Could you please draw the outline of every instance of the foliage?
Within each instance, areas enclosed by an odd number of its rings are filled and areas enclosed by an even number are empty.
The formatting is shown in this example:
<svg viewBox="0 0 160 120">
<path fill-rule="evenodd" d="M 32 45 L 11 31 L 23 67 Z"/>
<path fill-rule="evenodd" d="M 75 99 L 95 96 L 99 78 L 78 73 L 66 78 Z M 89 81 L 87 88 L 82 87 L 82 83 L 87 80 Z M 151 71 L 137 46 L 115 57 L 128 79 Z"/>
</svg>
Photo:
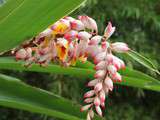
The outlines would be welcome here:
<svg viewBox="0 0 160 120">
<path fill-rule="evenodd" d="M 160 61 L 160 56 L 158 53 L 160 43 L 159 40 L 160 25 L 159 20 L 159 1 L 154 0 L 150 1 L 146 0 L 124 0 L 123 2 L 119 0 L 113 0 L 112 2 L 108 0 L 93 0 L 88 2 L 84 8 L 81 8 L 73 13 L 72 12 L 73 17 L 84 13 L 94 18 L 99 21 L 99 30 L 102 32 L 108 20 L 111 20 L 117 28 L 116 34 L 114 35 L 113 40 L 118 40 L 127 42 L 132 48 L 148 58 L 159 68 L 158 64 Z M 113 106 L 107 105 L 106 118 L 113 120 L 120 119 L 132 120 L 137 119 L 158 119 L 158 112 L 160 108 L 157 100 L 159 97 L 158 93 L 156 93 L 149 91 L 145 91 L 137 89 L 130 88 L 121 91 L 123 92 L 116 91 L 112 93 L 116 95 L 108 98 L 113 99 Z M 82 86 L 85 82 L 83 77 L 83 79 L 72 77 L 73 76 L 88 77 L 92 76 L 90 74 L 86 74 L 87 68 L 91 65 L 87 66 L 77 65 L 78 69 L 82 74 L 75 71 L 77 68 L 66 69 L 63 74 L 67 74 L 67 76 L 48 74 L 29 73 L 6 71 L 7 74 L 12 74 L 10 75 L 18 77 L 25 79 L 25 82 L 30 81 L 26 78 L 35 79 L 34 82 L 32 80 L 30 83 L 35 86 L 44 88 L 62 96 L 66 97 L 75 101 L 81 102 L 80 93 L 84 93 L 85 91 Z M 143 81 L 147 76 L 138 72 L 133 70 L 133 67 L 141 71 L 148 73 L 152 75 L 158 79 L 157 75 L 149 70 L 146 69 L 129 58 L 130 57 L 122 56 L 127 63 L 129 67 L 126 71 L 122 71 L 122 74 L 129 75 L 133 75 L 133 79 L 128 79 L 128 81 L 121 84 L 129 84 L 129 86 L 143 87 L 140 82 L 140 78 Z M 54 71 L 50 67 L 46 69 L 33 66 L 34 67 L 29 69 L 23 68 L 20 63 L 18 67 L 13 65 L 17 64 L 11 59 L 7 59 L 1 58 L 0 69 L 13 69 L 22 70 L 33 71 L 41 71 L 53 73 L 52 72 L 59 73 Z M 27 34 L 21 34 L 29 37 L 33 36 L 32 31 L 35 35 L 51 23 L 44 23 L 42 28 L 39 21 L 37 24 L 38 28 L 35 30 L 31 29 L 32 32 L 26 29 L 30 36 L 27 36 Z M 17 43 L 3 42 L 10 46 L 4 46 L 4 44 L 0 45 L 2 50 L 10 48 L 16 45 L 26 39 L 18 38 L 16 42 Z M 49 118 L 42 116 L 44 117 L 35 117 L 39 120 L 44 119 L 51 120 L 54 118 Z M 37 79 L 40 79 L 41 76 L 45 76 L 43 83 L 38 82 Z M 154 84 L 150 84 L 157 86 L 152 89 L 159 90 L 158 81 Z M 59 65 L 54 68 L 59 68 L 58 71 L 62 73 L 64 69 L 60 70 Z M 68 76 L 70 72 L 67 70 L 72 70 L 72 75 Z M 52 81 L 46 83 L 47 80 L 52 78 Z M 10 34 L 11 35 L 16 35 L 12 38 L 18 37 L 18 35 Z M 48 21 L 53 22 L 52 19 L 47 19 Z M 136 116 L 138 108 L 139 116 Z M 154 81 L 152 77 L 148 77 L 148 79 L 152 79 Z M 139 102 L 141 102 L 142 106 L 139 106 Z M 8 60 L 10 63 L 4 63 Z M 135 95 L 139 94 L 140 98 Z M 35 81 L 39 85 L 35 85 Z M 148 113 L 146 109 L 150 109 Z M 150 90 L 150 87 L 146 88 Z M 126 102 L 129 103 L 131 104 L 126 104 Z M 63 8 L 65 6 L 60 6 Z M 4 31 L 4 36 L 6 31 Z M 134 84 L 137 82 L 139 84 Z M 108 104 L 111 103 L 107 101 Z M 4 70 L 2 72 L 6 72 Z M 123 86 L 119 86 L 120 88 Z M 19 113 L 20 115 L 23 113 Z M 1 119 L 5 119 L 5 117 Z M 153 103 L 149 102 L 152 101 Z M 7 65 L 3 64 L 9 64 Z"/>
</svg>

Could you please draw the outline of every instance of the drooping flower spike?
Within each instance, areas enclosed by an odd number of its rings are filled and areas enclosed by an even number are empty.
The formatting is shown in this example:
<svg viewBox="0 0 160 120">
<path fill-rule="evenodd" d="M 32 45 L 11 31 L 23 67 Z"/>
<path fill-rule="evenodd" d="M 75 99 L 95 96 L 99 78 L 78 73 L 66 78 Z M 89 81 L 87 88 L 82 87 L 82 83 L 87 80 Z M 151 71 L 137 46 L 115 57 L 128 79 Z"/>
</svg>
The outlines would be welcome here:
<svg viewBox="0 0 160 120">
<path fill-rule="evenodd" d="M 89 56 L 93 59 L 95 66 L 94 68 L 96 72 L 95 71 L 94 77 L 95 79 L 88 82 L 88 87 L 90 87 L 90 90 L 84 94 L 84 103 L 88 104 L 81 107 L 81 111 L 88 111 L 87 120 L 92 120 L 94 116 L 94 111 L 100 116 L 102 116 L 102 110 L 105 106 L 105 101 L 106 97 L 109 93 L 109 92 L 113 90 L 113 82 L 121 82 L 122 78 L 118 71 L 118 70 L 126 68 L 124 62 L 113 54 L 112 51 L 120 53 L 130 51 L 126 43 L 118 42 L 112 43 L 108 41 L 108 40 L 115 31 L 115 27 L 113 27 L 110 21 L 104 31 L 104 35 L 98 35 L 98 30 L 96 21 L 90 17 L 86 16 L 78 16 L 78 19 L 67 16 L 58 21 L 36 36 L 34 42 L 33 40 L 34 45 L 25 47 L 23 46 L 17 51 L 15 53 L 16 60 L 22 60 L 26 61 L 25 67 L 35 63 L 39 64 L 42 66 L 47 66 L 51 62 L 58 62 L 62 65 L 66 67 L 71 65 L 75 65 L 77 60 L 85 62 Z"/>
</svg>

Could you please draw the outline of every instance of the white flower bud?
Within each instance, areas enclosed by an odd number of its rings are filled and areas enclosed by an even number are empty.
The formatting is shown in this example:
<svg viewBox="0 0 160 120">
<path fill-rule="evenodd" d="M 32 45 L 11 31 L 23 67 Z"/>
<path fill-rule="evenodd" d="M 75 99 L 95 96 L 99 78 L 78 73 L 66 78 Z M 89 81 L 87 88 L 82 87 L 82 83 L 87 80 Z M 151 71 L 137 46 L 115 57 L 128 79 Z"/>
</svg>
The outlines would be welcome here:
<svg viewBox="0 0 160 120">
<path fill-rule="evenodd" d="M 94 98 L 87 98 L 83 101 L 86 103 L 90 103 L 94 101 Z"/>
<path fill-rule="evenodd" d="M 99 79 L 93 79 L 95 80 L 91 80 L 88 84 L 89 87 L 94 86 L 99 82 Z"/>
<path fill-rule="evenodd" d="M 21 49 L 17 51 L 16 53 L 16 57 L 17 61 L 19 59 L 25 59 L 27 57 L 27 53 L 25 49 Z"/>
<path fill-rule="evenodd" d="M 105 85 L 105 87 L 109 88 L 108 89 L 112 91 L 113 87 L 113 83 L 111 79 L 108 77 L 106 77 L 104 81 Z"/>
<path fill-rule="evenodd" d="M 115 29 L 115 27 L 112 27 L 112 26 L 111 22 L 109 22 L 105 30 L 104 35 L 106 38 L 107 39 L 114 33 Z"/>
<path fill-rule="evenodd" d="M 116 42 L 111 44 L 111 49 L 116 52 L 122 53 L 123 52 L 127 52 L 131 49 L 129 49 L 127 44 L 122 42 Z"/>
<path fill-rule="evenodd" d="M 95 73 L 94 77 L 98 79 L 104 78 L 106 73 L 106 71 L 104 70 L 99 70 Z"/>
<path fill-rule="evenodd" d="M 85 29 L 83 28 L 85 28 L 83 23 L 79 20 L 75 20 L 71 21 L 71 28 L 78 31 L 83 30 Z"/>
<path fill-rule="evenodd" d="M 96 84 L 94 88 L 94 90 L 97 94 L 102 88 L 102 83 L 100 82 Z"/>
<path fill-rule="evenodd" d="M 101 42 L 102 36 L 97 35 L 97 36 L 92 37 L 89 43 L 89 45 L 97 45 Z"/>
<path fill-rule="evenodd" d="M 99 106 L 100 104 L 100 100 L 97 95 L 94 100 L 94 104 L 95 106 Z"/>
<path fill-rule="evenodd" d="M 92 35 L 85 31 L 80 32 L 78 33 L 78 37 L 81 41 L 82 40 L 88 41 L 89 39 Z"/>
<path fill-rule="evenodd" d="M 122 79 L 121 75 L 117 72 L 113 75 L 112 74 L 112 78 L 117 81 L 120 82 L 122 81 Z"/>
<path fill-rule="evenodd" d="M 104 61 L 100 61 L 95 67 L 94 69 L 97 70 L 102 70 L 106 68 L 106 62 Z"/>
<path fill-rule="evenodd" d="M 84 94 L 84 98 L 92 97 L 95 93 L 95 91 L 93 90 L 91 90 L 89 91 Z"/>
<path fill-rule="evenodd" d="M 101 90 L 99 96 L 101 103 L 105 101 L 105 91 L 103 90 Z"/>
<path fill-rule="evenodd" d="M 90 29 L 96 32 L 97 34 L 98 31 L 97 24 L 95 20 L 87 16 L 78 16 L 78 19 L 80 19 L 86 28 Z"/>
<path fill-rule="evenodd" d="M 107 68 L 110 74 L 114 75 L 117 71 L 116 67 L 113 65 L 108 65 L 108 67 Z"/>
<path fill-rule="evenodd" d="M 98 54 L 97 54 L 94 59 L 94 63 L 96 64 L 105 59 L 106 55 L 106 52 L 102 52 Z"/>
</svg>

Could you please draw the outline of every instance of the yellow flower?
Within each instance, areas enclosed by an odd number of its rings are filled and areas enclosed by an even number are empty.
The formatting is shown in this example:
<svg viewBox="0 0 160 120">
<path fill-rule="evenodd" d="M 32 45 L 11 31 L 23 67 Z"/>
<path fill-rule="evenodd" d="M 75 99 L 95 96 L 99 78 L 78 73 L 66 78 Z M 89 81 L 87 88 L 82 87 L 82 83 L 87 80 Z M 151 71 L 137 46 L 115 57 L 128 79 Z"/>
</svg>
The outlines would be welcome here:
<svg viewBox="0 0 160 120">
<path fill-rule="evenodd" d="M 57 48 L 57 54 L 60 60 L 64 62 L 66 59 L 67 58 L 69 45 L 67 40 L 63 38 L 58 38 L 57 41 L 56 50 Z"/>
</svg>

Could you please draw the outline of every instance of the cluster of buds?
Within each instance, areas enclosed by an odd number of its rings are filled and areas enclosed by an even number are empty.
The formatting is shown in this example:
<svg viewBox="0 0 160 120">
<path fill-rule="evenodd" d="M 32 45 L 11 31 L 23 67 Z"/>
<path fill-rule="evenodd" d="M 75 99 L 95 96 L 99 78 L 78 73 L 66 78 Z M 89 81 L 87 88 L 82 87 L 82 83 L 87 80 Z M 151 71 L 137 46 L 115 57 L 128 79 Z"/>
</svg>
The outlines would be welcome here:
<svg viewBox="0 0 160 120">
<path fill-rule="evenodd" d="M 108 40 L 110 36 L 114 33 L 115 29 L 116 28 L 111 26 L 113 25 L 109 22 L 106 28 L 103 36 L 95 36 L 92 38 L 91 38 L 88 49 L 88 54 L 89 52 L 94 61 L 95 67 L 96 72 L 94 76 L 95 79 L 90 81 L 87 86 L 91 88 L 91 90 L 85 93 L 84 96 L 84 102 L 88 104 L 84 106 L 81 109 L 81 111 L 88 110 L 87 120 L 91 120 L 93 117 L 93 108 L 97 112 L 99 116 L 102 116 L 102 108 L 105 108 L 105 99 L 109 92 L 113 90 L 113 82 L 121 82 L 122 80 L 121 76 L 117 71 L 126 67 L 123 61 L 111 53 L 114 52 L 118 52 L 120 53 L 129 51 L 127 44 L 120 42 L 110 43 Z"/>
<path fill-rule="evenodd" d="M 98 114 L 98 115 L 102 116 L 102 112 L 101 108 L 105 108 L 105 100 L 106 96 L 113 88 L 113 82 L 120 81 L 122 80 L 121 75 L 117 71 L 120 69 L 126 68 L 124 62 L 120 59 L 112 54 L 112 52 L 120 52 L 118 53 L 127 52 L 129 49 L 126 43 L 118 42 L 112 43 L 108 40 L 115 30 L 115 26 L 113 28 L 111 22 L 109 22 L 104 32 L 103 36 L 98 35 L 98 28 L 95 20 L 87 16 L 78 16 L 78 19 L 66 16 L 55 23 L 39 34 L 33 41 L 33 45 L 26 46 L 22 48 L 15 52 L 16 60 L 22 60 L 26 61 L 26 67 L 33 63 L 37 63 L 43 66 L 47 65 L 51 62 L 60 62 L 61 65 L 66 66 L 75 65 L 76 61 L 79 60 L 85 62 L 89 56 L 90 57 L 93 58 L 95 66 L 96 73 L 94 74 L 95 79 L 90 81 L 87 85 L 92 89 L 84 94 L 84 102 L 88 104 L 81 108 L 81 112 L 87 110 L 88 112 L 87 116 L 87 120 L 92 120 L 94 116 L 94 109 Z"/>
</svg>

